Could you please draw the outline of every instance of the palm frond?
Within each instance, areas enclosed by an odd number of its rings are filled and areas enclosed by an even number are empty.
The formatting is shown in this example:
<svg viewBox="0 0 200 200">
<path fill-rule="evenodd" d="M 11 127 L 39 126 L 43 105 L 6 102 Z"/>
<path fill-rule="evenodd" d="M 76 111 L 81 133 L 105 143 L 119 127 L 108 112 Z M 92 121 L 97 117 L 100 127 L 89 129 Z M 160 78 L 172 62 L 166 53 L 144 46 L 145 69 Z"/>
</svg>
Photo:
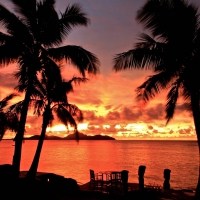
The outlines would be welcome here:
<svg viewBox="0 0 200 200">
<path fill-rule="evenodd" d="M 148 35 L 144 33 L 141 33 L 139 37 L 139 42 L 137 42 L 134 46 L 134 48 L 126 52 L 121 53 L 115 55 L 113 60 L 114 64 L 113 69 L 117 72 L 122 70 L 131 69 L 149 69 L 153 68 L 153 69 L 160 65 L 163 61 L 163 52 L 165 48 L 166 45 L 164 41 L 162 42 L 158 42 Z"/>
<path fill-rule="evenodd" d="M 162 60 L 159 51 L 155 49 L 151 49 L 139 48 L 137 49 L 133 49 L 123 53 L 117 54 L 115 55 L 114 60 L 113 58 L 114 64 L 113 69 L 117 72 L 122 70 L 133 69 L 152 69 L 154 68 L 161 63 Z"/>
<path fill-rule="evenodd" d="M 64 13 L 61 13 L 60 24 L 60 29 L 63 37 L 69 34 L 73 27 L 79 26 L 82 25 L 87 26 L 90 22 L 91 21 L 87 18 L 87 14 L 83 12 L 81 6 L 78 4 L 73 4 L 72 6 L 68 5 Z"/>
<path fill-rule="evenodd" d="M 181 82 L 182 81 L 178 80 L 177 81 L 173 83 L 169 92 L 168 93 L 167 98 L 166 109 L 165 107 L 166 113 L 166 117 L 167 121 L 166 124 L 170 123 L 169 122 L 173 117 L 177 101 L 177 100 L 179 96 L 179 90 Z"/>
<path fill-rule="evenodd" d="M 35 100 L 34 99 L 33 104 L 34 112 L 32 113 L 39 115 L 37 116 L 41 116 L 45 109 L 46 104 L 45 103 L 44 99 L 40 99 L 38 100 L 39 99 Z"/>
<path fill-rule="evenodd" d="M 70 82 L 74 82 L 76 84 L 84 83 L 88 81 L 90 79 L 83 77 L 74 77 L 70 80 L 68 81 Z"/>
<path fill-rule="evenodd" d="M 22 19 L 22 20 L 28 27 L 32 28 L 36 26 L 36 0 L 27 0 L 29 1 L 23 0 L 11 0 L 14 6 L 14 11 L 19 14 L 19 15 Z"/>
<path fill-rule="evenodd" d="M 8 110 L 19 115 L 20 114 L 21 114 L 23 103 L 23 101 L 20 101 L 16 103 L 11 105 L 12 106 L 9 106 Z"/>
<path fill-rule="evenodd" d="M 45 75 L 48 82 L 46 84 L 50 85 L 48 86 L 52 88 L 53 88 L 56 82 L 57 83 L 61 83 L 62 81 L 61 73 L 60 68 L 54 61 L 49 58 L 44 57 L 43 59 L 44 61 L 43 60 L 44 65 L 43 69 L 44 71 L 44 75 Z"/>
<path fill-rule="evenodd" d="M 137 49 L 139 48 L 150 49 L 156 49 L 160 46 L 158 45 L 162 45 L 163 44 L 156 41 L 156 40 L 149 35 L 145 33 L 141 33 L 139 36 L 138 40 L 140 41 L 138 42 L 133 46 Z"/>
<path fill-rule="evenodd" d="M 148 77 L 148 78 L 145 82 L 136 89 L 136 100 L 139 101 L 141 100 L 145 102 L 146 103 L 151 99 L 155 97 L 156 95 L 160 93 L 161 89 L 166 89 L 168 85 L 168 84 L 171 80 L 170 77 L 167 77 L 165 72 L 161 72 L 159 73 Z"/>
<path fill-rule="evenodd" d="M 13 94 L 15 93 L 11 94 L 7 96 L 3 99 L 0 101 L 0 111 L 5 108 L 8 104 L 10 100 L 12 100 L 16 95 L 17 97 L 17 94 Z"/>
<path fill-rule="evenodd" d="M 19 69 L 17 73 L 13 76 L 18 79 L 18 85 L 15 89 L 19 91 L 20 92 L 26 91 L 28 86 L 30 86 L 30 81 L 32 85 L 33 84 L 33 80 L 36 79 L 37 79 L 37 71 L 41 70 L 43 67 L 43 63 L 39 61 L 41 59 L 33 54 L 26 53 L 28 54 L 24 54 L 18 58 Z"/>
<path fill-rule="evenodd" d="M 37 25 L 37 29 L 38 29 L 35 35 L 38 41 L 46 47 L 52 47 L 52 46 L 61 44 L 62 40 L 60 31 L 60 27 L 59 18 L 54 6 L 55 1 L 49 0 L 48 1 L 38 2 L 37 7 L 37 20 L 38 18 Z"/>
<path fill-rule="evenodd" d="M 151 32 L 153 36 L 157 36 L 163 38 L 167 41 L 172 41 L 177 44 L 182 45 L 181 41 L 187 41 L 192 39 L 194 31 L 196 28 L 197 21 L 193 20 L 197 18 L 197 13 L 198 7 L 193 4 L 188 4 L 187 1 L 161 0 L 156 0 L 152 1 L 147 1 L 142 8 L 138 11 L 136 19 L 147 29 Z"/>
<path fill-rule="evenodd" d="M 181 97 L 182 96 L 184 100 L 184 101 L 189 102 L 191 102 L 191 94 L 192 94 L 190 90 L 188 90 L 188 88 L 183 86 L 182 89 Z"/>
<path fill-rule="evenodd" d="M 8 127 L 6 128 L 12 131 L 17 132 L 19 124 L 19 118 L 17 114 L 10 111 L 6 113 L 7 122 L 6 126 Z"/>
<path fill-rule="evenodd" d="M 7 120 L 6 122 L 6 117 L 5 113 L 1 112 L 0 113 L 0 141 L 2 139 L 7 129 L 6 124 Z"/>
<path fill-rule="evenodd" d="M 46 91 L 47 98 L 49 98 L 49 101 L 56 102 L 66 102 L 67 100 L 66 92 L 63 82 L 61 75 L 60 68 L 53 60 L 49 59 L 49 60 L 48 64 L 45 64 L 44 72 L 44 76 L 42 76 L 42 82 Z"/>
<path fill-rule="evenodd" d="M 75 105 L 74 104 L 70 104 L 66 103 L 68 104 L 62 104 L 63 107 L 68 110 L 71 115 L 79 122 L 82 122 L 83 120 L 83 114 L 81 110 Z"/>
<path fill-rule="evenodd" d="M 59 106 L 55 109 L 54 110 L 54 111 L 56 114 L 58 118 L 64 125 L 68 126 L 69 123 L 72 127 L 76 128 L 77 126 L 76 122 L 72 115 L 71 114 L 66 108 L 61 105 L 57 105 Z"/>
<path fill-rule="evenodd" d="M 34 86 L 32 89 L 32 96 L 35 98 L 44 99 L 44 97 L 46 94 L 45 85 L 41 83 L 38 79 L 34 79 L 33 87 Z"/>
<path fill-rule="evenodd" d="M 71 80 L 67 81 L 63 80 L 62 83 L 62 87 L 65 91 L 66 93 L 73 92 L 73 87 L 72 82 L 74 82 L 76 84 L 84 83 L 88 81 L 88 79 L 83 77 L 84 78 L 80 77 L 73 77 Z"/>
<path fill-rule="evenodd" d="M 140 23 L 144 25 L 144 28 L 149 29 L 155 37 L 156 36 L 164 33 L 166 29 L 165 27 L 169 27 L 169 20 L 171 12 L 170 13 L 171 4 L 171 0 L 169 1 L 164 0 L 158 1 L 160 0 L 156 0 L 152 1 L 148 1 L 142 6 L 140 10 L 138 10 L 136 18 Z M 159 26 L 159 30 L 158 28 Z"/>
<path fill-rule="evenodd" d="M 10 36 L 14 36 L 16 41 L 16 44 L 18 40 L 18 45 L 22 44 L 24 42 L 29 44 L 32 39 L 31 35 L 30 35 L 28 30 L 26 26 L 16 15 L 12 13 L 2 5 L 0 3 L 0 22 L 2 26 L 3 27 L 5 28 L 7 32 Z"/>
<path fill-rule="evenodd" d="M 2 139 L 4 135 L 7 130 L 15 131 L 16 133 L 18 126 L 18 121 L 19 123 L 18 115 L 13 108 L 12 110 L 10 105 L 10 107 L 7 107 L 10 100 L 14 98 L 12 97 L 18 96 L 15 94 L 10 94 L 2 100 L 0 102 L 0 140 Z"/>
<path fill-rule="evenodd" d="M 85 73 L 86 71 L 90 74 L 95 74 L 99 73 L 99 67 L 100 63 L 98 58 L 92 53 L 86 50 L 79 46 L 76 46 L 68 45 L 63 47 L 53 48 L 49 49 L 48 52 L 49 56 L 56 60 L 56 61 L 60 61 L 63 59 L 64 59 L 72 64 L 76 67 L 83 77 L 85 77 Z"/>
<path fill-rule="evenodd" d="M 0 32 L 0 64 L 5 66 L 6 65 L 17 62 L 18 56 L 21 54 L 22 50 L 22 46 L 16 38 L 12 36 L 4 34 L 5 33 Z"/>
</svg>

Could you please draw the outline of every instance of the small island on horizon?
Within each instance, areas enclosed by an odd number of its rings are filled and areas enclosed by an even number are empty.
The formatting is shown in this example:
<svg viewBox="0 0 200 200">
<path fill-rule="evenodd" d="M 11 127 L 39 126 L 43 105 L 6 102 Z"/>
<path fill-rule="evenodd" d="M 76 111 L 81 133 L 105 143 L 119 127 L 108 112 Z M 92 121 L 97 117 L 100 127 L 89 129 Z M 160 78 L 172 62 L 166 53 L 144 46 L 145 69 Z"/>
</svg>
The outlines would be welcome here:
<svg viewBox="0 0 200 200">
<path fill-rule="evenodd" d="M 115 138 L 108 136 L 104 135 L 106 136 L 99 135 L 89 136 L 82 133 L 79 133 L 79 140 L 115 140 Z M 65 137 L 53 136 L 54 135 L 50 136 L 45 136 L 45 140 L 76 140 L 76 135 L 74 134 L 69 134 L 69 135 Z M 32 135 L 34 136 L 24 138 L 24 140 L 38 140 L 40 136 L 41 135 Z"/>
</svg>

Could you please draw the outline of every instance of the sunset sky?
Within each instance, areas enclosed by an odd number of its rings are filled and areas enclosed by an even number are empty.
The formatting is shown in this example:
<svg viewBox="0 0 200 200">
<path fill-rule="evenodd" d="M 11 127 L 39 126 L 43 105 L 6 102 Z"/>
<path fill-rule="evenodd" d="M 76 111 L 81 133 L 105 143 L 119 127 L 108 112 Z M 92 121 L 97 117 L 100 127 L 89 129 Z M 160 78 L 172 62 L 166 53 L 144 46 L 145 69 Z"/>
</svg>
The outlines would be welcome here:
<svg viewBox="0 0 200 200">
<path fill-rule="evenodd" d="M 101 0 L 97 1 L 91 0 L 56 0 L 56 10 L 63 12 L 68 4 L 79 3 L 82 7 L 83 11 L 87 13 L 91 22 L 88 27 L 84 27 L 74 28 L 63 45 L 79 45 L 96 55 L 99 59 L 101 64 L 99 75 L 88 77 L 89 81 L 78 85 L 74 85 L 74 92 L 69 95 L 69 103 L 75 104 L 83 111 L 84 117 L 83 123 L 79 125 L 79 131 L 91 135 L 102 134 L 111 136 L 117 139 L 196 139 L 192 116 L 189 112 L 185 111 L 179 101 L 174 117 L 166 127 L 165 112 L 166 92 L 163 91 L 161 94 L 144 106 L 135 100 L 135 91 L 136 87 L 143 83 L 146 77 L 151 75 L 151 71 L 144 71 L 134 70 L 119 72 L 116 73 L 113 69 L 113 59 L 114 55 L 131 49 L 137 40 L 139 33 L 145 32 L 135 19 L 136 14 L 139 8 L 144 4 L 145 0 Z M 0 69 L 0 99 L 11 93 L 18 82 L 12 77 L 17 68 L 13 65 Z M 40 134 L 41 128 L 41 118 L 34 116 L 32 111 L 30 111 L 27 119 L 26 128 L 26 135 Z M 66 136 L 68 133 L 65 127 L 55 120 L 52 127 L 47 130 L 48 135 Z M 62 72 L 63 78 L 67 80 L 80 75 L 74 67 L 64 66 Z M 0 3 L 6 6 L 7 8 L 12 9 L 10 2 L 7 0 L 0 0 Z M 4 138 L 12 138 L 15 134 L 8 132 Z M 200 7 L 200 0 L 193 0 L 188 2 L 193 2 Z M 14 101 L 23 97 L 22 95 Z"/>
</svg>

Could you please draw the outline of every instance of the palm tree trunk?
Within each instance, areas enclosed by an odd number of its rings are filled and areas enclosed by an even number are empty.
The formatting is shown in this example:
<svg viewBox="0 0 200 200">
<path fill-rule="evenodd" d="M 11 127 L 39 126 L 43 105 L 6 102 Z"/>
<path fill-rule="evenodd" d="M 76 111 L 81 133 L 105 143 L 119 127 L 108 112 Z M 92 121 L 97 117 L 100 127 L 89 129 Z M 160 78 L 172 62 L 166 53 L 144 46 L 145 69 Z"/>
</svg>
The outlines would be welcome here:
<svg viewBox="0 0 200 200">
<path fill-rule="evenodd" d="M 37 170 L 39 163 L 40 156 L 43 144 L 45 137 L 46 129 L 49 123 L 49 112 L 47 110 L 49 109 L 46 109 L 45 113 L 44 111 L 43 122 L 43 123 L 40 137 L 38 143 L 37 148 L 35 153 L 34 158 L 32 162 L 31 166 L 26 176 L 26 178 L 31 180 L 35 179 L 37 171 Z"/>
<path fill-rule="evenodd" d="M 25 128 L 25 126 L 27 115 L 29 105 L 30 97 L 30 93 L 27 89 L 24 100 L 22 109 L 20 118 L 18 131 L 14 140 L 15 142 L 15 146 L 13 158 L 13 162 L 12 163 L 15 176 L 17 178 L 19 177 L 20 169 L 21 156 L 22 146 L 23 139 Z"/>
<path fill-rule="evenodd" d="M 191 95 L 192 110 L 193 114 L 194 123 L 196 132 L 198 145 L 199 149 L 199 174 L 198 183 L 196 189 L 194 200 L 199 200 L 200 198 L 200 116 L 199 101 L 199 97 L 196 95 Z"/>
</svg>

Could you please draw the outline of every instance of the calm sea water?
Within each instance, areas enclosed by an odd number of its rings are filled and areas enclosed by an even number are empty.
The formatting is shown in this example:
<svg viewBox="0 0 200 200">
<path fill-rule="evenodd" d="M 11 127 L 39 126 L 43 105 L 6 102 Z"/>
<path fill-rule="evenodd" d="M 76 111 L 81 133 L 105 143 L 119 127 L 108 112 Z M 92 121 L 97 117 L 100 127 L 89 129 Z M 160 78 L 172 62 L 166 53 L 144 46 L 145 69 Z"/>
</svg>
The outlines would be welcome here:
<svg viewBox="0 0 200 200">
<path fill-rule="evenodd" d="M 41 155 L 38 171 L 57 173 L 68 178 L 73 178 L 81 183 L 85 183 L 89 181 L 89 169 L 92 169 L 96 172 L 100 171 L 121 170 L 125 169 L 129 171 L 129 182 L 138 182 L 138 168 L 141 164 L 146 166 L 146 170 L 144 178 L 146 184 L 154 184 L 163 185 L 164 180 L 163 175 L 163 171 L 167 168 L 171 170 L 171 181 L 170 179 L 171 188 L 178 189 L 190 189 L 194 190 L 196 187 L 198 178 L 199 162 L 198 146 L 196 141 L 126 141 L 122 140 L 108 141 L 79 141 L 79 143 L 72 141 L 46 140 L 44 143 Z M 21 165 L 21 171 L 29 169 L 31 163 L 36 149 L 37 141 L 24 141 L 23 146 Z M 6 163 L 11 164 L 14 150 L 14 142 L 11 140 L 4 140 L 0 142 L 0 164 L 4 164 Z"/>
</svg>

